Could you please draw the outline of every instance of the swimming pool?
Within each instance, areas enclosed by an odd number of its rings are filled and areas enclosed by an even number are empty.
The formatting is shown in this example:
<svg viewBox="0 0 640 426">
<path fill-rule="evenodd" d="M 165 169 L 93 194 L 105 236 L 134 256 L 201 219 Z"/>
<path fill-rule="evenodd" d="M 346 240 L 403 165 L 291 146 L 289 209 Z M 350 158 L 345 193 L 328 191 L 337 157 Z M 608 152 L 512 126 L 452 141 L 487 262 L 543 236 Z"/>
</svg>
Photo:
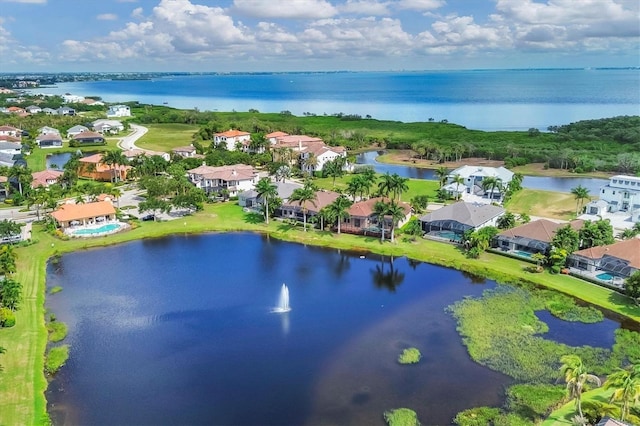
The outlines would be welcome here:
<svg viewBox="0 0 640 426">
<path fill-rule="evenodd" d="M 611 274 L 607 273 L 603 273 L 596 275 L 596 279 L 597 278 L 604 281 L 609 281 L 613 279 L 614 278 Z"/>
<path fill-rule="evenodd" d="M 524 257 L 531 258 L 533 254 L 532 253 L 519 250 L 517 250 L 513 252 L 519 256 Z"/>
<path fill-rule="evenodd" d="M 458 242 L 461 241 L 461 236 L 452 231 L 433 231 L 429 234 L 433 236 L 444 239 L 451 240 Z"/>
<path fill-rule="evenodd" d="M 87 228 L 79 229 L 71 231 L 71 235 L 82 236 L 97 236 L 103 234 L 109 233 L 120 229 L 121 224 L 117 223 L 109 223 L 96 228 Z"/>
</svg>

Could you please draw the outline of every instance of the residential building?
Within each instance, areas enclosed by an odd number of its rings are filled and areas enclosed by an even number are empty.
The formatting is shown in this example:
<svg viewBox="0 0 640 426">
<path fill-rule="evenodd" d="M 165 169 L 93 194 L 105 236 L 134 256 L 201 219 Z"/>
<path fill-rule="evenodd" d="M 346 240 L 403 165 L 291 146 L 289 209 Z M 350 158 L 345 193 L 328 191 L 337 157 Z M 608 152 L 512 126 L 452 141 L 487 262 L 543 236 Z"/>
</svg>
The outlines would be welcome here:
<svg viewBox="0 0 640 426">
<path fill-rule="evenodd" d="M 63 172 L 59 170 L 53 170 L 50 169 L 46 170 L 32 173 L 33 181 L 32 179 L 31 186 L 32 188 L 43 187 L 48 187 L 53 184 L 57 183 L 59 179 L 63 174 Z"/>
<path fill-rule="evenodd" d="M 129 149 L 131 150 L 126 150 L 122 152 L 125 157 L 130 161 L 135 159 L 136 157 L 143 156 L 147 157 L 158 156 L 162 157 L 166 161 L 170 161 L 170 155 L 165 152 L 157 152 L 148 150 L 136 149 Z"/>
<path fill-rule="evenodd" d="M 189 180 L 197 187 L 203 189 L 207 194 L 216 193 L 220 193 L 226 189 L 228 192 L 229 196 L 236 196 L 239 192 L 246 191 L 253 189 L 258 180 L 258 173 L 253 166 L 240 164 L 217 167 L 203 165 L 187 171 Z"/>
<path fill-rule="evenodd" d="M 38 129 L 38 133 L 42 135 L 53 134 L 60 135 L 60 131 L 58 129 L 47 126 L 45 126 Z"/>
<path fill-rule="evenodd" d="M 86 145 L 95 144 L 104 144 L 106 143 L 103 135 L 99 133 L 90 131 L 84 131 L 73 136 L 72 140 L 75 145 L 79 145 L 88 144 Z"/>
<path fill-rule="evenodd" d="M 586 213 L 592 215 L 603 215 L 603 213 L 625 212 L 629 214 L 632 222 L 640 222 L 640 177 L 636 177 L 627 175 L 617 175 L 609 178 L 609 183 L 600 188 L 599 200 L 595 200 L 587 204 L 586 209 Z"/>
<path fill-rule="evenodd" d="M 2 125 L 1 127 L 0 125 L 0 136 L 9 136 L 17 138 L 21 138 L 22 130 L 14 127 L 6 125 Z"/>
<path fill-rule="evenodd" d="M 68 107 L 64 106 L 59 108 L 56 110 L 57 115 L 66 116 L 72 116 L 76 115 L 76 113 L 75 109 Z"/>
<path fill-rule="evenodd" d="M 130 107 L 126 105 L 111 105 L 113 106 L 109 106 L 107 113 L 107 117 L 130 117 L 131 115 Z"/>
<path fill-rule="evenodd" d="M 345 163 L 344 168 L 348 170 L 349 166 L 346 160 L 347 155 L 345 147 L 335 146 L 327 146 L 321 138 L 306 136 L 308 135 L 292 135 L 284 134 L 284 136 L 275 136 L 276 142 L 271 147 L 275 161 L 287 162 L 293 165 L 299 166 L 303 172 L 310 173 L 317 171 L 321 171 L 326 163 L 340 157 L 345 158 Z"/>
<path fill-rule="evenodd" d="M 79 134 L 83 132 L 86 132 L 90 130 L 86 127 L 82 125 L 78 125 L 71 127 L 67 132 L 67 138 L 70 139 Z"/>
<path fill-rule="evenodd" d="M 640 269 L 640 237 L 630 239 L 603 246 L 597 246 L 575 252 L 568 257 L 567 262 L 572 273 L 590 278 L 606 284 L 609 284 L 619 288 L 623 286 L 624 280 Z"/>
<path fill-rule="evenodd" d="M 392 221 L 391 217 L 384 217 L 383 222 L 375 213 L 375 205 L 379 202 L 390 202 L 389 198 L 376 197 L 367 200 L 354 203 L 348 210 L 349 217 L 343 220 L 341 226 L 341 231 L 350 233 L 361 234 L 381 234 L 383 225 L 385 232 L 390 230 L 392 225 Z M 398 206 L 404 211 L 404 217 L 394 226 L 397 228 L 402 226 L 410 220 L 411 216 L 411 207 L 408 203 L 402 202 L 398 202 Z"/>
<path fill-rule="evenodd" d="M 25 108 L 26 112 L 30 113 L 31 114 L 36 114 L 42 112 L 42 110 L 39 106 L 35 105 L 32 105 Z"/>
<path fill-rule="evenodd" d="M 277 142 L 278 138 L 283 138 L 281 137 L 289 136 L 289 134 L 284 132 L 278 131 L 277 131 L 265 135 L 265 137 L 270 144 L 271 145 L 275 145 Z"/>
<path fill-rule="evenodd" d="M 338 198 L 340 194 L 331 191 L 322 190 L 316 191 L 314 199 L 303 204 L 299 201 L 288 201 L 283 203 L 276 211 L 276 215 L 284 218 L 293 219 L 300 221 L 304 221 L 304 211 L 306 210 L 307 223 L 325 207 L 331 204 Z"/>
<path fill-rule="evenodd" d="M 190 146 L 186 146 L 176 147 L 172 149 L 172 153 L 181 157 L 186 158 L 203 158 L 205 157 L 196 153 L 196 148 L 192 145 L 188 145 Z"/>
<path fill-rule="evenodd" d="M 81 103 L 85 98 L 82 96 L 75 95 L 69 94 L 63 94 L 65 95 L 61 95 L 65 103 Z"/>
<path fill-rule="evenodd" d="M 257 191 L 254 189 L 238 193 L 238 204 L 242 207 L 257 208 L 264 202 L 258 195 Z M 281 199 L 284 203 L 287 201 L 295 189 L 302 188 L 301 184 L 293 182 L 272 182 L 276 187 L 277 193 L 277 197 Z"/>
<path fill-rule="evenodd" d="M 214 139 L 213 141 L 215 146 L 222 144 L 230 151 L 236 150 L 237 146 L 241 145 L 248 145 L 251 137 L 250 133 L 242 131 L 232 129 L 226 132 L 218 133 L 214 134 Z"/>
<path fill-rule="evenodd" d="M 11 155 L 20 155 L 22 152 L 22 144 L 19 142 L 0 141 L 0 153 L 3 153 Z"/>
<path fill-rule="evenodd" d="M 99 133 L 105 134 L 107 133 L 112 134 L 116 134 L 124 130 L 124 125 L 120 121 L 114 120 L 100 119 L 93 122 L 93 130 Z"/>
<path fill-rule="evenodd" d="M 61 136 L 57 133 L 48 133 L 46 134 L 42 134 L 38 135 L 35 139 L 36 144 L 42 148 L 49 148 L 62 147 L 63 143 Z"/>
<path fill-rule="evenodd" d="M 505 213 L 505 209 L 501 207 L 489 204 L 485 204 L 462 202 L 457 202 L 441 208 L 423 216 L 419 219 L 421 223 L 422 230 L 426 233 L 438 237 L 446 236 L 445 239 L 454 239 L 459 238 L 467 231 L 474 231 L 486 226 L 495 226 L 499 217 Z"/>
<path fill-rule="evenodd" d="M 493 246 L 505 251 L 527 258 L 536 253 L 548 254 L 551 248 L 551 243 L 558 229 L 568 225 L 574 230 L 579 231 L 585 222 L 581 220 L 575 220 L 568 223 L 560 223 L 545 219 L 539 219 L 501 232 L 496 236 L 492 242 Z"/>
<path fill-rule="evenodd" d="M 457 197 L 461 188 L 455 184 L 456 176 L 463 177 L 464 191 L 468 194 L 472 194 L 486 197 L 490 199 L 500 199 L 510 181 L 512 180 L 514 173 L 504 167 L 496 167 L 474 166 L 464 165 L 454 170 L 447 175 L 447 185 L 444 189 L 453 197 Z M 500 183 L 503 188 L 496 188 L 493 190 L 483 188 L 483 180 L 488 177 L 499 179 Z"/>
<path fill-rule="evenodd" d="M 79 160 L 80 167 L 79 165 L 78 176 L 100 181 L 122 181 L 126 179 L 131 166 L 125 165 L 108 165 L 103 162 L 103 154 L 95 154 L 90 156 L 81 158 Z"/>
<path fill-rule="evenodd" d="M 57 111 L 56 110 L 51 108 L 46 107 L 44 108 L 43 108 L 41 112 L 47 115 L 56 115 L 57 113 Z"/>
<path fill-rule="evenodd" d="M 76 204 L 71 203 L 63 204 L 51 214 L 61 228 L 64 229 L 78 225 L 90 225 L 98 223 L 102 223 L 116 220 L 116 211 L 112 203 L 105 201 L 99 201 L 90 203 Z"/>
</svg>

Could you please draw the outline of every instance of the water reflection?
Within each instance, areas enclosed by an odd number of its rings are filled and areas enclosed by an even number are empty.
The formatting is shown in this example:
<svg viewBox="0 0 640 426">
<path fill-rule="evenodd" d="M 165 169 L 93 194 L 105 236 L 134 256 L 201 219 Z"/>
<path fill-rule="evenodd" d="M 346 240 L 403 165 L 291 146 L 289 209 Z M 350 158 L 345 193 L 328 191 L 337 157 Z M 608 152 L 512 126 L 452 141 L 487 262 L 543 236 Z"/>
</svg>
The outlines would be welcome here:
<svg viewBox="0 0 640 426">
<path fill-rule="evenodd" d="M 394 267 L 394 259 L 392 255 L 387 261 L 383 256 L 380 263 L 376 264 L 374 269 L 371 270 L 374 286 L 379 289 L 386 289 L 393 293 L 396 291 L 397 287 L 401 285 L 405 278 L 405 274 Z"/>
</svg>

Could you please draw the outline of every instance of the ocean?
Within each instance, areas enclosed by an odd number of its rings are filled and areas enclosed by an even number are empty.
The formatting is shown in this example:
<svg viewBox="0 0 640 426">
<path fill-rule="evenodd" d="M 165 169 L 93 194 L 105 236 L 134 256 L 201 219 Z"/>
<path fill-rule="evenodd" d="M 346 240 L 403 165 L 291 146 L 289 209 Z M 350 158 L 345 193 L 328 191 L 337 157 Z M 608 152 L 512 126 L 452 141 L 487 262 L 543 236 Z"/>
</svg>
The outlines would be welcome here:
<svg viewBox="0 0 640 426">
<path fill-rule="evenodd" d="M 526 130 L 534 127 L 544 132 L 550 125 L 562 125 L 577 121 L 625 115 L 640 115 L 640 71 L 636 69 L 528 69 L 524 70 L 481 70 L 459 71 L 275 73 L 170 76 L 145 80 L 109 80 L 63 83 L 54 88 L 41 89 L 42 93 L 99 96 L 107 102 L 137 101 L 144 103 L 205 111 L 246 111 L 253 109 L 263 112 L 288 111 L 295 115 L 354 114 L 377 119 L 407 122 L 444 120 L 477 130 Z"/>
</svg>

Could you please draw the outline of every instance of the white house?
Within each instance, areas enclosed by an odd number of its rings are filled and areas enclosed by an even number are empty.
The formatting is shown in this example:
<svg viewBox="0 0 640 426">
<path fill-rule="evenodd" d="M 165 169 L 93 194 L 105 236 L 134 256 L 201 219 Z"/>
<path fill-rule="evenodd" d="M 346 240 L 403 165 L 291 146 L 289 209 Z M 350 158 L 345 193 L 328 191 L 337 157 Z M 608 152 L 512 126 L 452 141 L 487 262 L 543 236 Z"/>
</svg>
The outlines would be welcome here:
<svg viewBox="0 0 640 426">
<path fill-rule="evenodd" d="M 600 188 L 599 200 L 595 200 L 587 204 L 586 209 L 586 214 L 599 215 L 603 213 L 614 212 L 627 212 L 631 217 L 631 222 L 640 222 L 640 177 L 624 175 L 617 175 L 610 178 L 609 183 Z"/>
<path fill-rule="evenodd" d="M 67 138 L 70 139 L 81 133 L 89 131 L 90 130 L 86 127 L 82 125 L 78 125 L 71 127 L 67 132 Z"/>
<path fill-rule="evenodd" d="M 21 154 L 22 146 L 22 144 L 20 143 L 4 141 L 0 141 L 0 153 L 3 153 L 12 155 L 16 155 Z"/>
<path fill-rule="evenodd" d="M 52 134 L 56 135 L 60 135 L 60 133 L 58 129 L 47 126 L 45 126 L 38 129 L 39 134 L 43 135 Z"/>
<path fill-rule="evenodd" d="M 69 94 L 63 94 L 62 97 L 65 103 L 80 103 L 85 99 L 84 96 L 81 96 Z"/>
<path fill-rule="evenodd" d="M 251 165 L 237 164 L 218 167 L 203 165 L 187 171 L 189 180 L 199 188 L 203 189 L 207 193 L 219 193 L 226 189 L 230 196 L 236 196 L 239 192 L 253 190 L 258 180 L 258 173 Z"/>
<path fill-rule="evenodd" d="M 231 151 L 236 149 L 237 144 L 247 144 L 250 140 L 251 136 L 250 133 L 232 129 L 228 131 L 214 134 L 214 145 L 217 146 L 220 144 L 224 144 L 227 150 Z"/>
<path fill-rule="evenodd" d="M 22 130 L 14 127 L 6 125 L 2 125 L 1 127 L 0 125 L 0 136 L 9 136 L 17 138 L 21 138 Z"/>
<path fill-rule="evenodd" d="M 114 106 L 110 106 L 107 112 L 107 117 L 127 117 L 131 116 L 131 114 L 130 107 L 126 105 L 112 105 Z"/>
<path fill-rule="evenodd" d="M 25 108 L 26 111 L 31 114 L 36 114 L 42 112 L 42 110 L 39 106 L 35 105 L 32 105 Z"/>
<path fill-rule="evenodd" d="M 447 184 L 455 183 L 456 176 L 462 177 L 466 193 L 487 196 L 492 199 L 496 198 L 500 198 L 500 191 L 497 187 L 493 192 L 493 194 L 489 194 L 482 188 L 482 181 L 488 177 L 492 177 L 500 180 L 501 186 L 506 187 L 513 178 L 514 173 L 504 167 L 494 167 L 474 166 L 464 165 L 454 170 L 447 175 Z M 448 187 L 453 196 L 458 195 L 452 192 L 457 190 L 457 185 Z"/>
<path fill-rule="evenodd" d="M 340 157 L 345 158 L 345 167 L 347 167 L 346 160 L 346 149 L 340 146 L 332 147 L 323 144 L 313 143 L 303 147 L 300 151 L 300 167 L 303 173 L 312 173 L 316 171 L 321 171 L 326 163 L 334 160 Z M 316 160 L 309 163 L 309 158 L 313 158 Z"/>
<path fill-rule="evenodd" d="M 93 122 L 93 130 L 99 133 L 105 134 L 106 133 L 116 134 L 124 130 L 124 125 L 120 121 L 114 120 L 100 119 Z"/>
</svg>

